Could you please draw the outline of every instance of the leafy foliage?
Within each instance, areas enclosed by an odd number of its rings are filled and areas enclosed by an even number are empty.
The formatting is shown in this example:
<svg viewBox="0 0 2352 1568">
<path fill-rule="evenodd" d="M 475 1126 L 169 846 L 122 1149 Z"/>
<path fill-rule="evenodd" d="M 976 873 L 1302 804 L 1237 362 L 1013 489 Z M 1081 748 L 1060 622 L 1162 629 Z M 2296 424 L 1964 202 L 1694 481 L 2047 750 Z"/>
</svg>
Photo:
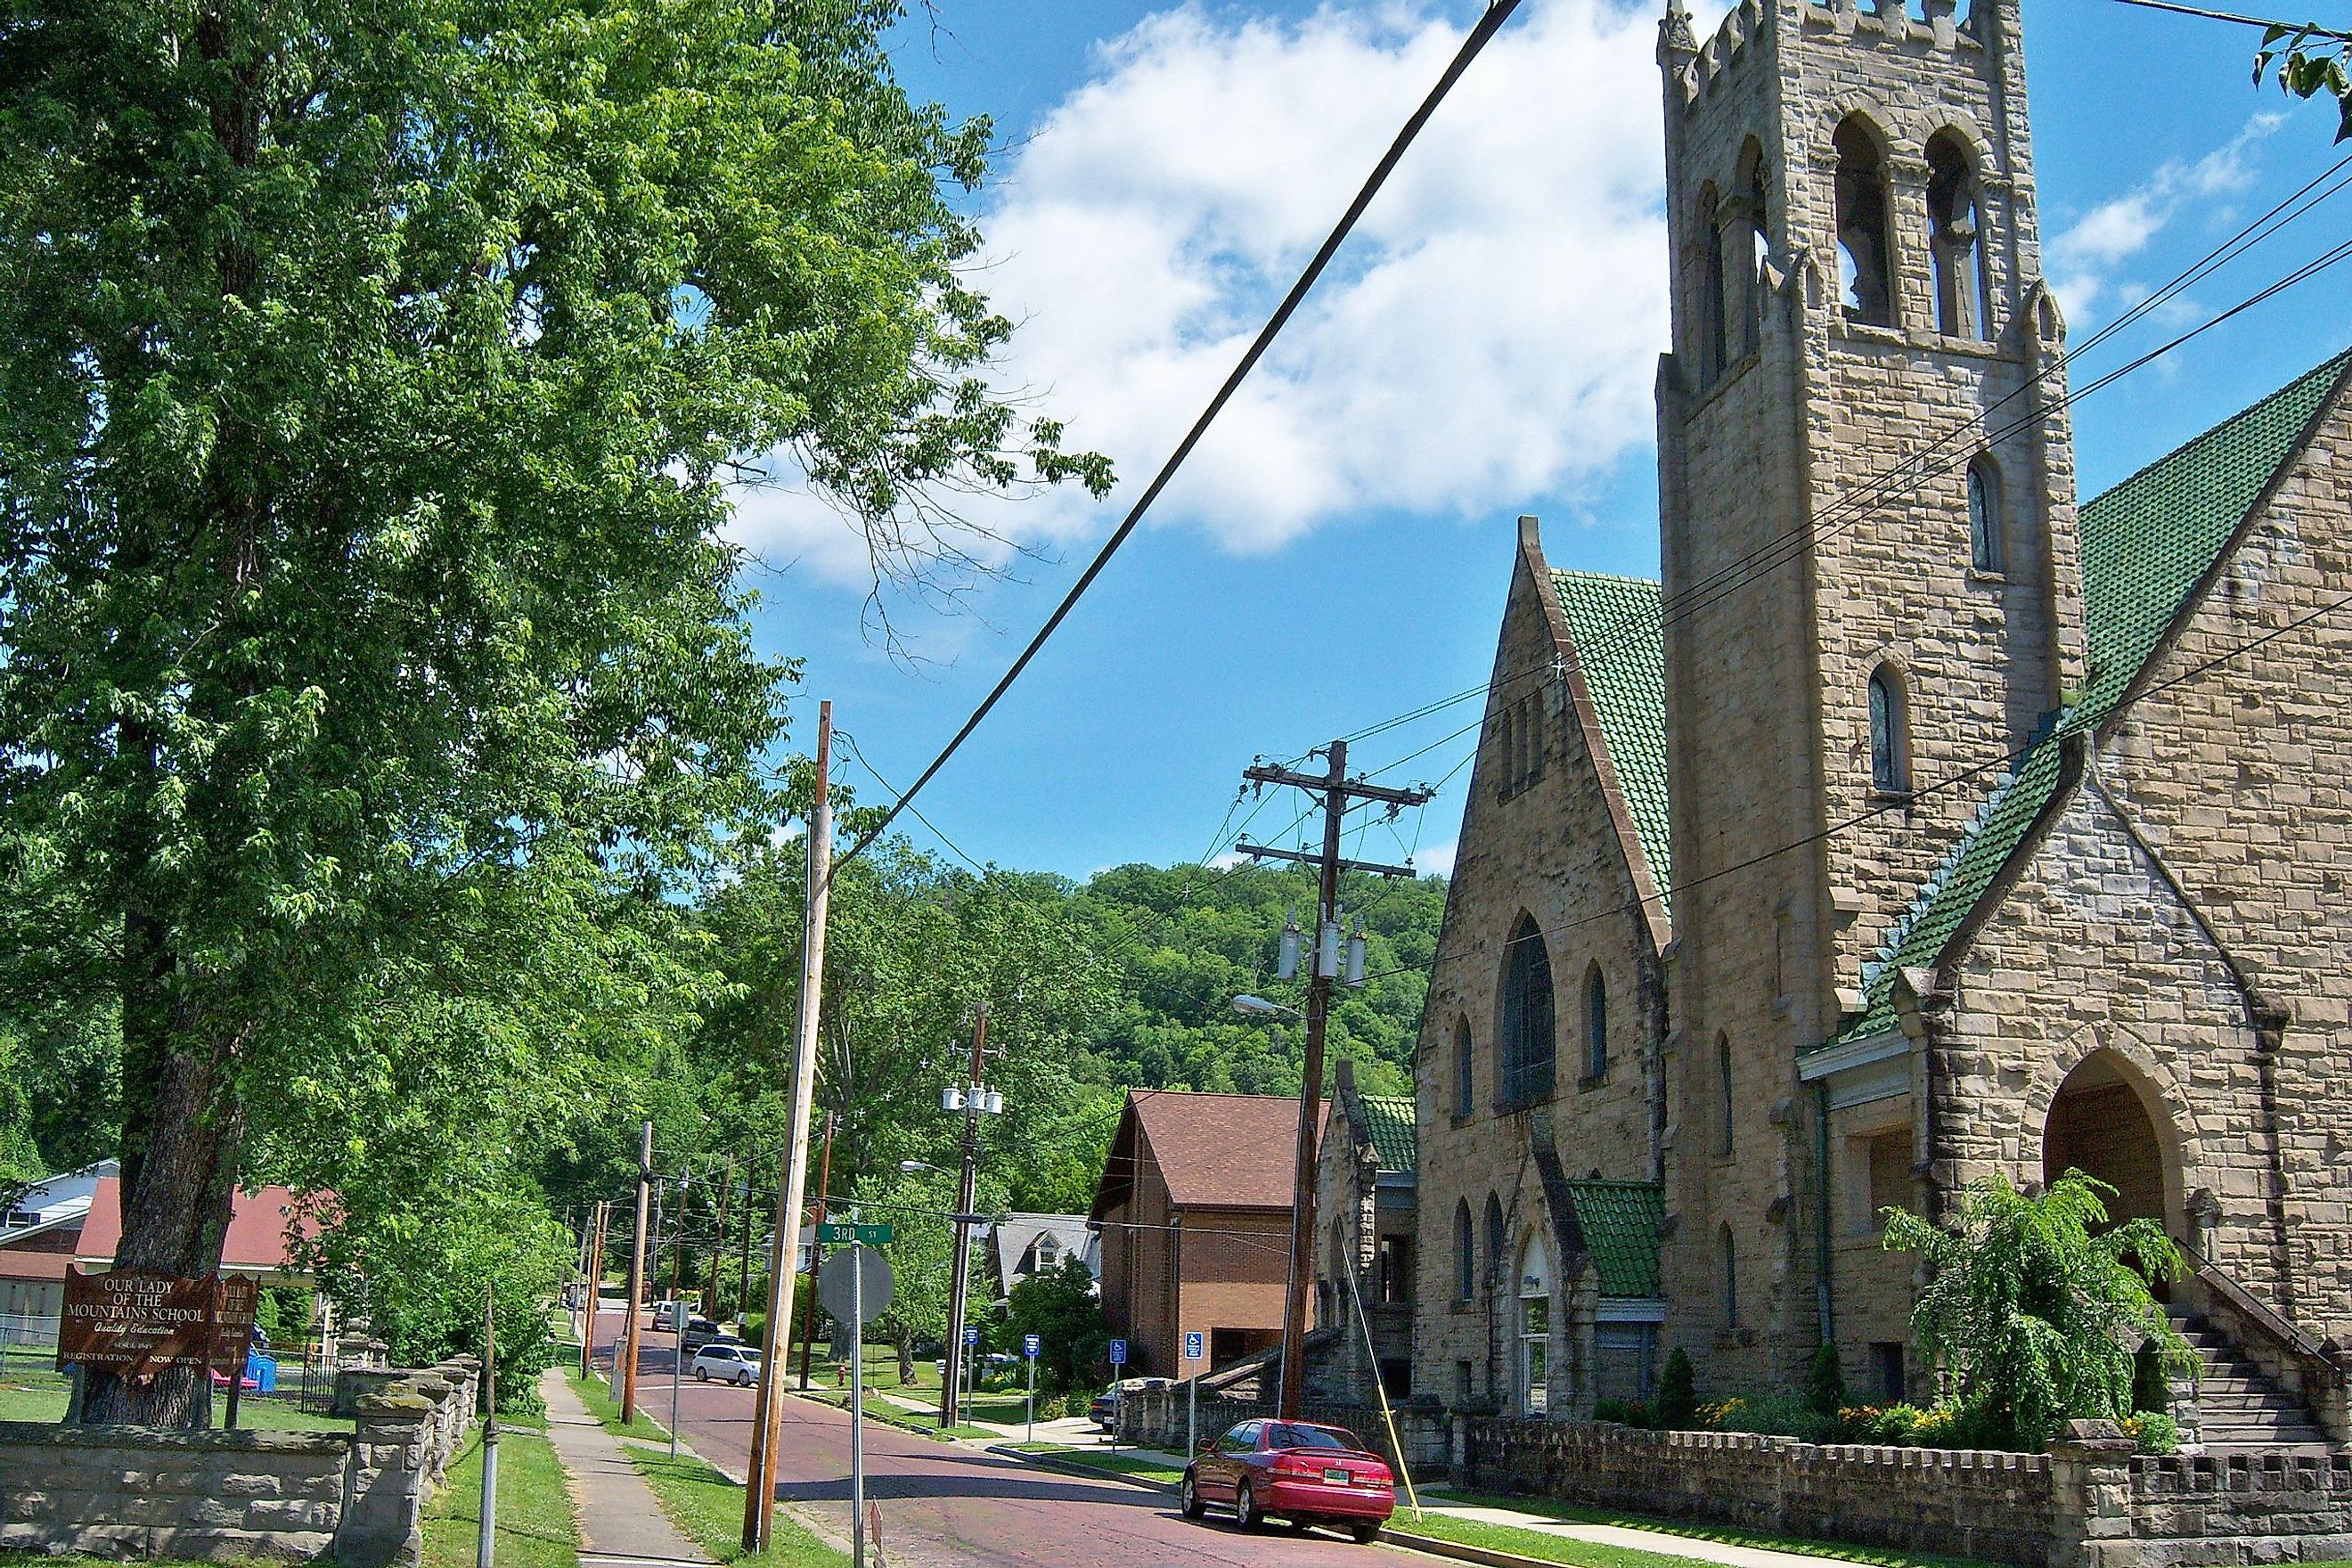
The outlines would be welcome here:
<svg viewBox="0 0 2352 1568">
<path fill-rule="evenodd" d="M 1696 1426 L 1698 1405 L 1696 1389 L 1694 1366 L 1686 1352 L 1678 1345 L 1667 1355 L 1653 1410 L 1658 1426 L 1667 1430 L 1687 1430 Z"/>
<path fill-rule="evenodd" d="M 1817 1415 L 1834 1415 L 1848 1405 L 1847 1392 L 1836 1348 L 1833 1343 L 1825 1342 L 1818 1347 L 1810 1363 L 1804 1398 L 1805 1407 Z"/>
<path fill-rule="evenodd" d="M 1038 1373 L 1040 1389 L 1053 1394 L 1096 1386 L 1107 1369 L 1108 1323 L 1090 1274 L 1081 1258 L 1066 1256 L 1058 1265 L 1014 1286 L 1009 1295 L 1001 1347 L 1018 1352 L 1024 1335 L 1034 1332 L 1041 1337 Z"/>
<path fill-rule="evenodd" d="M 2072 1417 L 2120 1418 L 2131 1415 L 2136 1350 L 2146 1342 L 2158 1346 L 2168 1363 L 2186 1368 L 2189 1352 L 2149 1290 L 2148 1277 L 2176 1279 L 2183 1269 L 2178 1248 L 2156 1221 L 2137 1218 L 2111 1226 L 2102 1195 L 2116 1189 L 2072 1169 L 2039 1196 L 2027 1196 L 1998 1174 L 1971 1184 L 1954 1215 L 1941 1227 L 1899 1209 L 1886 1209 L 1885 1247 L 1922 1254 L 1930 1268 L 1930 1279 L 1913 1312 L 1913 1328 L 1923 1348 L 1942 1361 L 1957 1403 L 2011 1445 L 2038 1450 Z"/>
<path fill-rule="evenodd" d="M 2339 121 L 2335 141 L 2340 143 L 2352 136 L 2352 75 L 2347 75 L 2347 61 L 2352 55 L 2352 35 L 2310 23 L 2298 26 L 2274 23 L 2267 27 L 2255 58 L 2252 75 L 2257 87 L 2274 66 L 2282 90 L 2306 100 L 2325 92 L 2337 100 Z"/>
</svg>

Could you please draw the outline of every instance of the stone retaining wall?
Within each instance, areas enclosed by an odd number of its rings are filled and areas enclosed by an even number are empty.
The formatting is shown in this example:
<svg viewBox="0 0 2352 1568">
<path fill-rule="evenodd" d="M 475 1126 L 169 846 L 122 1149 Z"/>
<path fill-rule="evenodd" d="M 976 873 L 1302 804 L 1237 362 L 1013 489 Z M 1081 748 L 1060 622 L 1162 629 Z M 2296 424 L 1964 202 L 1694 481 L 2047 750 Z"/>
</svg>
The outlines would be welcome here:
<svg viewBox="0 0 2352 1568">
<path fill-rule="evenodd" d="M 309 1560 L 330 1556 L 343 1568 L 387 1568 L 421 1563 L 421 1510 L 472 1421 L 479 1370 L 468 1358 L 410 1373 L 352 1400 L 352 1434 L 243 1430 L 191 1432 L 129 1426 L 75 1426 L 0 1422 L 0 1549 L 126 1558 Z"/>
<path fill-rule="evenodd" d="M 2155 1568 L 2183 1564 L 2237 1564 L 2352 1559 L 2352 1453 L 2324 1457 L 2277 1455 L 2132 1458 L 2127 1462 L 2128 1507 L 2132 1548 L 2103 1554 Z"/>
</svg>

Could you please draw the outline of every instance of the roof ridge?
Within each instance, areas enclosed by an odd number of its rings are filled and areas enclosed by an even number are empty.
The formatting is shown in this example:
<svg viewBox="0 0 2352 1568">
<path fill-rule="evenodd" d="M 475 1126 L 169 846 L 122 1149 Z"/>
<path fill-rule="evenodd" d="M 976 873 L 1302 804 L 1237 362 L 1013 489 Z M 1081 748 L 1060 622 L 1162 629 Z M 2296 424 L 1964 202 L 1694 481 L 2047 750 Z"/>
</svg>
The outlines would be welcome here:
<svg viewBox="0 0 2352 1568">
<path fill-rule="evenodd" d="M 2352 347 L 2347 347 L 2294 375 L 2267 394 L 2227 416 L 2080 503 L 2080 509 L 2085 510 L 2109 499 L 2213 437 L 2218 431 L 2256 414 L 2278 401 L 2294 394 L 2321 373 L 2332 369 L 2341 370 L 2352 358 Z"/>
<path fill-rule="evenodd" d="M 1580 568 L 1550 567 L 1554 578 L 1570 577 L 1591 581 L 1603 582 L 1654 588 L 1661 586 L 1661 579 L 1631 574 L 1606 573 Z"/>
</svg>

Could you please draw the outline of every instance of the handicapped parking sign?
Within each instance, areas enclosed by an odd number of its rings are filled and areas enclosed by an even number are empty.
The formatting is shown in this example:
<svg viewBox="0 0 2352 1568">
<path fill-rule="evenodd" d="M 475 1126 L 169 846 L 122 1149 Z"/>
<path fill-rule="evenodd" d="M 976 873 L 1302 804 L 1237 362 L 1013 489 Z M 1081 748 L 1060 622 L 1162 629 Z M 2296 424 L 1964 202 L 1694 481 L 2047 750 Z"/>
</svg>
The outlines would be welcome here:
<svg viewBox="0 0 2352 1568">
<path fill-rule="evenodd" d="M 1128 1361 L 1128 1342 L 1122 1338 L 1115 1338 L 1109 1341 L 1108 1351 L 1108 1361 L 1113 1367 L 1123 1366 Z"/>
<path fill-rule="evenodd" d="M 1188 1361 L 1197 1361 L 1202 1359 L 1204 1354 L 1204 1336 L 1202 1331 L 1185 1331 L 1184 1338 L 1183 1358 Z"/>
<path fill-rule="evenodd" d="M 976 1347 L 981 1342 L 981 1330 L 976 1324 L 965 1328 L 963 1331 L 963 1340 L 966 1347 Z"/>
<path fill-rule="evenodd" d="M 1024 1354 L 1028 1357 L 1034 1358 L 1039 1355 L 1041 1349 L 1041 1337 L 1035 1333 L 1024 1334 L 1023 1342 Z"/>
</svg>

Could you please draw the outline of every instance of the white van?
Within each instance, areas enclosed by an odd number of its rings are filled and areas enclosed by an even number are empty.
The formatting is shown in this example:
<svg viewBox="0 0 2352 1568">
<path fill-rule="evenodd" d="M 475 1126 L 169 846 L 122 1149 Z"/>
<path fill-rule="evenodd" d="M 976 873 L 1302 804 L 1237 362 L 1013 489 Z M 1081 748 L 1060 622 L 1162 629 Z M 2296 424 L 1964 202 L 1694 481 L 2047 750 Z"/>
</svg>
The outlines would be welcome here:
<svg viewBox="0 0 2352 1568">
<path fill-rule="evenodd" d="M 676 1331 L 679 1327 L 686 1306 L 685 1302 L 677 1299 L 662 1300 L 657 1304 L 653 1327 L 657 1331 Z"/>
</svg>

